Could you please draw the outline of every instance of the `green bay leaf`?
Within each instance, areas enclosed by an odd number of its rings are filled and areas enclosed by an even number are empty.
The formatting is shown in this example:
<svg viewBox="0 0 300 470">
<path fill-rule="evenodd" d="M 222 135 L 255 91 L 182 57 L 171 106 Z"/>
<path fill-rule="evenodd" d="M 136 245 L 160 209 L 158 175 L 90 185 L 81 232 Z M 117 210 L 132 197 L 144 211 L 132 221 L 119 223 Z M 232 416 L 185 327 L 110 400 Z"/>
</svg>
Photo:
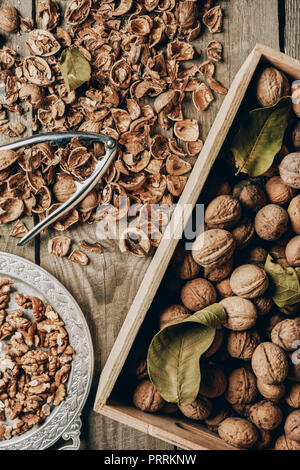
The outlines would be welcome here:
<svg viewBox="0 0 300 470">
<path fill-rule="evenodd" d="M 74 90 L 90 79 L 91 75 L 91 67 L 88 61 L 84 56 L 77 48 L 73 47 L 69 47 L 63 51 L 61 55 L 61 59 L 60 63 L 61 73 L 66 85 L 68 92 Z"/>
<path fill-rule="evenodd" d="M 204 352 L 206 352 L 213 342 L 217 328 L 221 326 L 225 321 L 226 316 L 224 308 L 219 304 L 214 304 L 192 315 L 180 323 L 168 326 L 155 335 L 149 347 L 147 361 L 149 375 L 150 379 L 164 399 L 169 402 L 185 405 L 193 402 L 198 395 L 201 381 L 200 362 L 200 358 Z"/>
<path fill-rule="evenodd" d="M 272 297 L 275 304 L 280 308 L 294 304 L 300 301 L 300 268 L 289 267 L 285 269 L 276 261 L 276 253 L 269 253 L 264 268 L 272 282 L 271 286 L 273 289 Z"/>
<path fill-rule="evenodd" d="M 233 154 L 238 172 L 246 173 L 253 177 L 261 175 L 267 171 L 273 163 L 274 158 L 281 148 L 285 132 L 288 125 L 291 114 L 292 104 L 290 97 L 282 97 L 275 106 L 255 109 L 249 112 L 242 121 L 239 129 L 233 140 L 231 150 Z"/>
</svg>

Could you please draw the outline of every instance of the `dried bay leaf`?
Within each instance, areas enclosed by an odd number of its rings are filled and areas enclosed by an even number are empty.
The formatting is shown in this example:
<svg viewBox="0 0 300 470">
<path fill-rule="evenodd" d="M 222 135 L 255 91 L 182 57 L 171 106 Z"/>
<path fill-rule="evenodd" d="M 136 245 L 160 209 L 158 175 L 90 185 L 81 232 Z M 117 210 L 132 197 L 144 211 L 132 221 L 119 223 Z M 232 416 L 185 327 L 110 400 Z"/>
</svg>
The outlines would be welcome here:
<svg viewBox="0 0 300 470">
<path fill-rule="evenodd" d="M 147 361 L 149 375 L 150 379 L 159 392 L 166 401 L 184 405 L 192 403 L 198 395 L 201 381 L 200 362 L 200 358 L 204 352 L 206 352 L 213 342 L 217 328 L 221 326 L 225 321 L 226 316 L 225 311 L 221 305 L 216 303 L 192 315 L 180 323 L 168 326 L 155 335 L 149 347 Z"/>
<path fill-rule="evenodd" d="M 285 269 L 276 261 L 277 257 L 276 253 L 269 253 L 265 264 L 264 269 L 272 282 L 273 291 L 272 296 L 274 303 L 280 308 L 290 305 L 292 305 L 300 301 L 300 268 L 289 267 Z"/>
<path fill-rule="evenodd" d="M 68 92 L 74 90 L 90 79 L 91 75 L 91 67 L 89 63 L 82 53 L 78 49 L 74 47 L 70 47 L 65 49 L 61 55 L 61 61 L 60 65 L 61 69 L 61 73 L 66 85 Z"/>
<path fill-rule="evenodd" d="M 291 114 L 291 107 L 292 105 L 290 97 L 282 97 L 275 106 L 256 109 L 250 111 L 248 115 L 243 119 L 239 129 L 233 140 L 231 149 L 233 154 L 238 172 L 246 173 L 250 176 L 254 177 L 264 174 L 271 166 L 276 155 L 280 150 L 286 129 L 288 125 Z"/>
</svg>

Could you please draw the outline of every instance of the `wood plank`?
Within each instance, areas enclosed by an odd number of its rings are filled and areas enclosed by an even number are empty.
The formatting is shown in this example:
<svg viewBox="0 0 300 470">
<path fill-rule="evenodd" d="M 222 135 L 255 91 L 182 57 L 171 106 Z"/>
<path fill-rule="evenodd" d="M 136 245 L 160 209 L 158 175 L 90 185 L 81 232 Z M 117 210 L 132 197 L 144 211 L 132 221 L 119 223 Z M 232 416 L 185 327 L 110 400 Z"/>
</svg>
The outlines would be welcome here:
<svg viewBox="0 0 300 470">
<path fill-rule="evenodd" d="M 89 266 L 83 267 L 65 259 L 60 259 L 48 253 L 47 246 L 49 238 L 62 233 L 49 230 L 41 234 L 40 251 L 40 265 L 50 272 L 63 283 L 80 305 L 86 317 L 92 336 L 95 354 L 95 382 L 88 401 L 83 412 L 82 446 L 87 449 L 172 449 L 173 447 L 164 442 L 130 428 L 108 418 L 101 417 L 92 410 L 98 378 L 125 318 L 150 261 L 150 257 L 144 260 L 129 255 L 125 256 L 121 254 L 116 241 L 107 239 L 103 243 L 104 251 L 102 255 L 91 254 Z M 98 240 L 97 224 L 81 225 L 64 232 L 74 241 L 73 246 L 81 240 L 94 241 Z M 68 2 L 59 2 L 62 12 L 66 7 Z"/>
<path fill-rule="evenodd" d="M 297 59 L 300 59 L 300 27 L 299 29 L 300 22 L 300 15 L 299 0 L 285 0 L 285 20 L 284 43 L 284 48 L 286 53 Z"/>
<path fill-rule="evenodd" d="M 21 256 L 31 261 L 35 262 L 35 241 L 33 241 L 24 247 L 17 247 L 17 239 L 10 237 L 9 234 L 14 223 L 0 226 L 0 250 Z M 9 34 L 1 31 L 1 34 L 4 38 L 4 45 L 16 51 L 21 56 L 28 53 L 25 43 L 24 37 L 26 37 L 25 33 L 17 34 Z M 1 4 L 1 6 L 7 5 L 16 7 L 19 13 L 24 17 L 32 17 L 32 2 L 27 1 L 22 3 L 18 0 L 9 0 Z M 9 116 L 12 122 L 21 121 L 28 129 L 28 135 L 31 133 L 30 126 L 31 113 L 29 112 L 20 117 L 11 112 Z M 27 217 L 22 219 L 29 230 L 35 224 L 32 218 Z M 12 138 L 0 134 L 0 145 L 13 141 Z"/>
</svg>

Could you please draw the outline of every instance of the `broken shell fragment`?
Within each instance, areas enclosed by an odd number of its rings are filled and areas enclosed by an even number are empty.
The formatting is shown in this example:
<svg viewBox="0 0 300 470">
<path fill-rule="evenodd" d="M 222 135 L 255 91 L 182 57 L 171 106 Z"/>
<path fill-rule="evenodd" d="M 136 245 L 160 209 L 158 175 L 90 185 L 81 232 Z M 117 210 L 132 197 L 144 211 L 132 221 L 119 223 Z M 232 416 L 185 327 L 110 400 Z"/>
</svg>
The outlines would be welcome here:
<svg viewBox="0 0 300 470">
<path fill-rule="evenodd" d="M 209 60 L 213 60 L 217 62 L 219 62 L 223 59 L 222 58 L 223 47 L 221 43 L 215 40 L 209 43 L 205 50 Z"/>
<path fill-rule="evenodd" d="M 65 18 L 66 22 L 73 26 L 74 26 L 78 25 L 84 22 L 87 18 L 90 12 L 91 8 L 91 0 L 72 0 L 69 3 L 65 12 Z"/>
<path fill-rule="evenodd" d="M 202 140 L 199 139 L 193 142 L 187 142 L 187 151 L 189 156 L 195 156 L 199 154 L 203 147 L 203 143 Z"/>
<path fill-rule="evenodd" d="M 77 249 L 74 249 L 69 256 L 68 259 L 76 263 L 84 266 L 88 264 L 89 260 L 88 256 L 84 253 Z"/>
<path fill-rule="evenodd" d="M 18 199 L 13 198 L 9 198 L 7 199 L 6 199 L 0 203 L 0 224 L 5 224 L 13 221 L 19 218 L 22 214 L 24 209 L 24 205 L 23 201 Z"/>
<path fill-rule="evenodd" d="M 211 90 L 205 83 L 201 83 L 201 84 L 193 93 L 192 97 L 194 106 L 195 106 L 198 111 L 204 111 L 210 104 L 214 99 L 214 98 L 213 94 Z"/>
<path fill-rule="evenodd" d="M 87 241 L 83 240 L 79 242 L 79 246 L 82 250 L 86 251 L 90 251 L 94 253 L 100 254 L 103 252 L 103 248 L 99 242 L 91 243 Z"/>
<path fill-rule="evenodd" d="M 177 156 L 178 155 L 171 155 L 167 158 L 166 165 L 166 169 L 168 174 L 171 175 L 175 175 L 179 176 L 189 172 L 192 169 L 191 164 Z"/>
<path fill-rule="evenodd" d="M 35 29 L 29 33 L 28 37 L 27 46 L 31 54 L 39 56 L 46 57 L 56 54 L 60 49 L 60 45 L 53 34 L 47 31 L 39 29 Z"/>
<path fill-rule="evenodd" d="M 223 15 L 221 7 L 218 4 L 218 6 L 211 8 L 203 17 L 203 22 L 207 27 L 211 33 L 216 33 L 221 32 L 222 28 L 222 25 Z"/>
<path fill-rule="evenodd" d="M 26 79 L 31 83 L 35 84 L 39 86 L 46 86 L 51 84 L 55 79 L 55 77 L 49 65 L 46 60 L 40 57 L 34 56 L 29 56 L 24 59 L 23 64 L 23 72 Z"/>
<path fill-rule="evenodd" d="M 12 150 L 0 150 L 0 171 L 7 169 L 10 166 L 19 159 L 20 156 L 21 155 L 16 152 Z"/>
<path fill-rule="evenodd" d="M 128 252 L 138 257 L 143 257 L 147 255 L 150 249 L 151 244 L 149 238 L 143 230 L 133 227 L 131 227 L 123 231 L 119 244 L 119 248 L 122 253 Z"/>
<path fill-rule="evenodd" d="M 58 236 L 49 240 L 48 245 L 48 252 L 57 256 L 60 257 L 66 256 L 70 248 L 71 244 L 71 240 L 69 237 L 63 236 Z"/>
<path fill-rule="evenodd" d="M 198 122 L 195 120 L 191 119 L 187 119 L 185 120 L 179 121 L 175 123 L 174 128 L 174 132 L 176 136 L 178 138 L 188 142 L 189 141 L 194 141 L 198 140 L 199 136 L 199 129 Z"/>
</svg>

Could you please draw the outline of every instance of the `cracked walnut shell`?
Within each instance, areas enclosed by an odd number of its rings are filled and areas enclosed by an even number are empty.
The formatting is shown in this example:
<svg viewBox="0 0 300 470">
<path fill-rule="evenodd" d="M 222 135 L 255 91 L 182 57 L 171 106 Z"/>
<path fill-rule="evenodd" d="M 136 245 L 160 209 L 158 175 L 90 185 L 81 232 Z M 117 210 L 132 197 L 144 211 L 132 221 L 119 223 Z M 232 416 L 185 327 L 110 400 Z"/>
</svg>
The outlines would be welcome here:
<svg viewBox="0 0 300 470">
<path fill-rule="evenodd" d="M 254 372 L 258 379 L 267 384 L 271 385 L 283 383 L 286 378 L 288 373 L 288 362 L 287 357 L 283 350 L 278 346 L 270 342 L 264 342 L 259 345 L 254 352 L 251 363 Z"/>
</svg>

